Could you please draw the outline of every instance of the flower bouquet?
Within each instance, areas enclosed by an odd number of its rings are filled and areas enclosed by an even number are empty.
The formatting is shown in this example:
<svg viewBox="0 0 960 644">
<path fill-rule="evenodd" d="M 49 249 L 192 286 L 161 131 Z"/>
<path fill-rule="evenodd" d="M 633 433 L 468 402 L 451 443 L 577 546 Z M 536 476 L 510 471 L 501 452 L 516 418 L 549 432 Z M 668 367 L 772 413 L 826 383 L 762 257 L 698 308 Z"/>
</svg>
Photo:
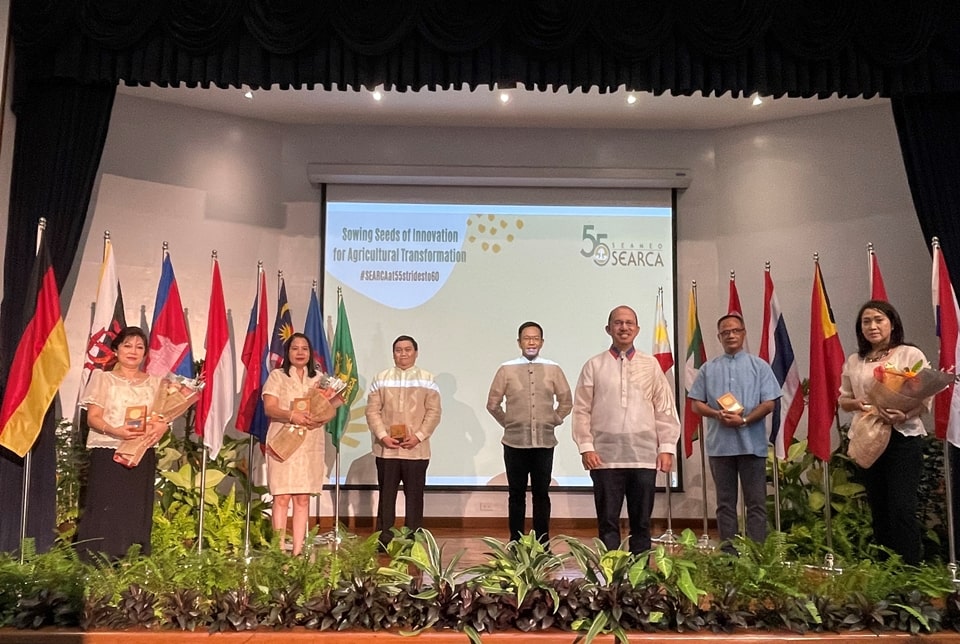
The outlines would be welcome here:
<svg viewBox="0 0 960 644">
<path fill-rule="evenodd" d="M 921 361 L 908 369 L 902 370 L 888 364 L 879 366 L 874 370 L 872 383 L 867 390 L 867 398 L 872 408 L 854 417 L 849 432 L 848 455 L 862 468 L 869 468 L 885 450 L 889 442 L 891 426 L 876 412 L 876 408 L 908 412 L 923 404 L 925 400 L 948 387 L 957 378 L 954 374 L 925 367 Z"/>
<path fill-rule="evenodd" d="M 294 400 L 291 409 L 297 409 L 308 413 L 321 423 L 326 423 L 335 416 L 337 408 L 344 404 L 343 392 L 346 388 L 346 383 L 334 376 L 324 374 L 320 379 L 317 386 L 310 389 L 306 397 Z M 285 461 L 302 445 L 310 428 L 288 423 L 267 440 L 267 448 L 270 454 L 279 461 Z"/>
<path fill-rule="evenodd" d="M 148 420 L 153 421 L 157 420 L 169 423 L 183 415 L 186 411 L 198 401 L 200 393 L 206 383 L 199 379 L 191 379 L 175 374 L 168 374 L 163 379 L 155 397 Z M 145 452 L 153 445 L 143 436 L 123 440 L 115 451 L 113 460 L 129 468 L 137 467 Z"/>
</svg>

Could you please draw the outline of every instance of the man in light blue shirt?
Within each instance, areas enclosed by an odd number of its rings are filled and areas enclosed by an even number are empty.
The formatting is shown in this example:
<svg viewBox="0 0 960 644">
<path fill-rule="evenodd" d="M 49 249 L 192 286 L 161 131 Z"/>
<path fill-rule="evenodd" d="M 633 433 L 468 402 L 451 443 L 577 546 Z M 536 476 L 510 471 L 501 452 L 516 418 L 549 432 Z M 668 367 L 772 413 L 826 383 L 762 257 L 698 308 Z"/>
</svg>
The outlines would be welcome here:
<svg viewBox="0 0 960 644">
<path fill-rule="evenodd" d="M 730 543 L 737 531 L 738 478 L 742 488 L 747 515 L 746 533 L 749 538 L 757 542 L 764 542 L 767 530 L 766 507 L 766 461 L 768 441 L 764 418 L 773 411 L 775 402 L 781 395 L 780 388 L 769 364 L 742 349 L 746 331 L 740 315 L 728 314 L 718 320 L 718 335 L 725 353 L 704 364 L 688 394 L 694 412 L 707 419 L 705 443 L 716 490 L 718 531 L 725 550 L 732 551 Z"/>
</svg>

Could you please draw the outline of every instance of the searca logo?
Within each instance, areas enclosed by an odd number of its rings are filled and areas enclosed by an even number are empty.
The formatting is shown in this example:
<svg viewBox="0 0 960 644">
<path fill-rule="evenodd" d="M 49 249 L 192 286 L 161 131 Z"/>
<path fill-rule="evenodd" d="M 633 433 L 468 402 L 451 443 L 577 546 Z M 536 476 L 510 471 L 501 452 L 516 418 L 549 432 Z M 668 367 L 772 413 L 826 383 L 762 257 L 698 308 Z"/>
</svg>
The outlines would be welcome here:
<svg viewBox="0 0 960 644">
<path fill-rule="evenodd" d="M 580 250 L 581 256 L 590 259 L 598 266 L 631 267 L 664 267 L 663 248 L 662 243 L 638 242 L 621 242 L 617 244 L 607 241 L 608 234 L 596 231 L 595 225 L 583 225 L 581 241 L 585 242 Z"/>
</svg>

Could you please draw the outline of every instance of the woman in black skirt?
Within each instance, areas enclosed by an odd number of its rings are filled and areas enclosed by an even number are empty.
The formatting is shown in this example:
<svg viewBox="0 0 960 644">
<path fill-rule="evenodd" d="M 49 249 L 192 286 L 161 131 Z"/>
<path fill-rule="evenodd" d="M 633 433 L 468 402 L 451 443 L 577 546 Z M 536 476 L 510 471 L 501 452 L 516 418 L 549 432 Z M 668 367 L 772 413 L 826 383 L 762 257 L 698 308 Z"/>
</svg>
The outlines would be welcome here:
<svg viewBox="0 0 960 644">
<path fill-rule="evenodd" d="M 145 436 L 151 445 L 155 445 L 167 429 L 165 421 L 146 420 L 162 379 L 147 374 L 142 369 L 148 345 L 147 337 L 140 327 L 125 327 L 111 343 L 117 359 L 116 367 L 108 371 L 94 371 L 80 401 L 87 410 L 87 419 L 90 432 L 87 441 L 90 457 L 85 502 L 78 524 L 77 543 L 81 558 L 91 562 L 99 552 L 111 560 L 123 557 L 132 545 L 139 544 L 143 554 L 149 554 L 155 490 L 156 457 L 154 448 L 148 449 L 138 465 L 129 468 L 114 461 L 115 450 L 123 439 Z"/>
</svg>

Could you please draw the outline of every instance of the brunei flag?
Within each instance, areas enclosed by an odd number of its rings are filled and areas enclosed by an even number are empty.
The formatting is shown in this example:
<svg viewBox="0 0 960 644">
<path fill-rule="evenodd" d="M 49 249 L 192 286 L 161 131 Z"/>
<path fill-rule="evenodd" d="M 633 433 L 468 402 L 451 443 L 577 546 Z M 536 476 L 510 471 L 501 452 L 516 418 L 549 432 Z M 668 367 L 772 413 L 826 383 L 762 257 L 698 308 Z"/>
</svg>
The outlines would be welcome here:
<svg viewBox="0 0 960 644">
<path fill-rule="evenodd" d="M 0 444 L 23 458 L 29 452 L 38 437 L 43 419 L 69 368 L 69 354 L 61 312 L 58 289 L 44 238 L 41 237 L 34 270 L 30 277 L 24 314 L 24 331 L 11 365 L 0 412 Z"/>
</svg>

